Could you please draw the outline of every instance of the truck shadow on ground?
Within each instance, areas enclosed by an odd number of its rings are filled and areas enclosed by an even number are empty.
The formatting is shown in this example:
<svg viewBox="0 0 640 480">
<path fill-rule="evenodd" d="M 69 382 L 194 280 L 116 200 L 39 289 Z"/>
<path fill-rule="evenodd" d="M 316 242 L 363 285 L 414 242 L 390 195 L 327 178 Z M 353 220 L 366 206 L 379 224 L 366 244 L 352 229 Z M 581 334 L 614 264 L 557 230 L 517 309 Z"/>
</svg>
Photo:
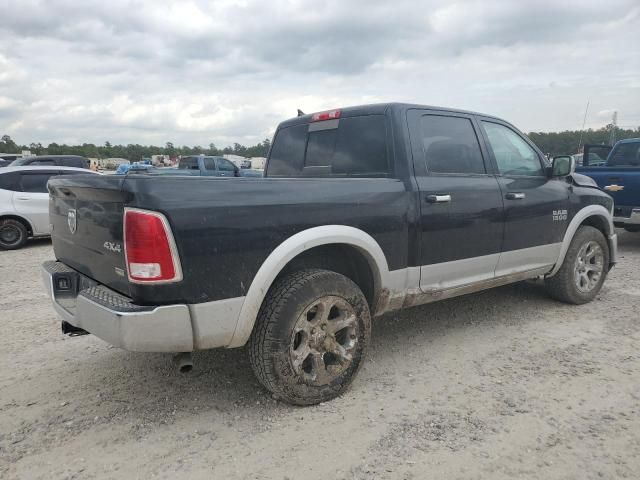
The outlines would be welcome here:
<svg viewBox="0 0 640 480">
<path fill-rule="evenodd" d="M 92 434 L 98 426 L 118 429 L 115 441 L 125 442 L 132 438 L 142 439 L 163 426 L 179 425 L 192 431 L 226 428 L 250 434 L 267 431 L 273 421 L 287 421 L 299 417 L 301 408 L 287 405 L 278 401 L 259 385 L 251 370 L 246 349 L 220 349 L 194 353 L 194 370 L 188 374 L 180 374 L 171 359 L 171 355 L 132 353 L 109 347 L 94 337 L 88 336 L 75 339 L 65 338 L 67 355 L 73 356 L 73 361 L 59 365 L 49 364 L 40 374 L 54 377 L 56 389 L 49 391 L 44 402 L 37 398 L 43 409 L 37 417 L 22 423 L 10 436 L 25 439 L 9 449 L 12 458 L 19 459 L 28 452 L 47 444 L 49 436 L 56 435 L 55 442 L 69 440 L 82 433 Z M 407 357 L 429 357 L 429 345 L 458 334 L 470 333 L 469 338 L 480 328 L 503 328 L 523 326 L 541 320 L 548 314 L 558 315 L 559 310 L 576 308 L 550 300 L 541 284 L 520 283 L 389 314 L 374 321 L 372 342 L 365 369 L 349 394 L 335 401 L 333 405 L 310 407 L 310 415 L 319 407 L 318 415 L 323 415 L 323 408 L 349 408 L 375 398 L 375 392 L 380 386 L 380 378 L 385 377 L 391 385 L 384 388 L 393 391 L 394 375 L 389 376 L 385 365 L 411 360 Z M 59 426 L 63 428 L 65 438 L 60 437 Z M 30 380 L 41 383 L 36 376 Z M 406 371 L 410 372 L 413 367 L 408 365 Z"/>
<path fill-rule="evenodd" d="M 640 232 L 627 232 L 621 229 L 617 229 L 618 239 L 618 246 L 622 248 L 627 249 L 634 251 L 640 251 Z"/>
<path fill-rule="evenodd" d="M 251 370 L 246 349 L 219 349 L 194 353 L 194 370 L 188 374 L 180 374 L 171 360 L 171 355 L 131 353 L 114 348 L 108 348 L 77 367 L 73 377 L 76 387 L 99 391 L 100 408 L 106 409 L 105 417 L 123 414 L 131 419 L 142 419 L 146 424 L 165 423 L 174 419 L 177 411 L 187 415 L 198 415 L 209 412 L 257 415 L 266 409 L 273 413 L 278 412 L 284 413 L 294 408 L 276 401 L 258 383 Z M 424 344 L 463 329 L 487 325 L 514 325 L 537 321 L 546 308 L 572 308 L 550 300 L 541 285 L 522 283 L 414 308 L 379 318 L 374 321 L 372 344 L 367 362 L 372 368 L 383 363 L 398 347 L 398 338 L 413 338 L 419 344 Z M 96 415 L 96 406 L 84 405 L 89 415 Z M 407 346 L 425 352 L 423 346 Z"/>
</svg>

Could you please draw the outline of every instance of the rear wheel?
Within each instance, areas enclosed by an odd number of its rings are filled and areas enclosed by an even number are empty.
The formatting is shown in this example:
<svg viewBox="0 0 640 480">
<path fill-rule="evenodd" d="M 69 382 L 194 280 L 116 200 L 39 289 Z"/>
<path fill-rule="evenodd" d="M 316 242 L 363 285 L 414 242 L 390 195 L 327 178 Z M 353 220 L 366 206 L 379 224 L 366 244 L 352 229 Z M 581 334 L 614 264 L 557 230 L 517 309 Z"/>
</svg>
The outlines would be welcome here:
<svg viewBox="0 0 640 480">
<path fill-rule="evenodd" d="M 22 247 L 26 242 L 28 237 L 28 233 L 27 229 L 23 223 L 14 219 L 6 219 L 0 221 L 0 247 L 7 250 L 18 249 Z"/>
<path fill-rule="evenodd" d="M 335 398 L 347 389 L 359 369 L 370 339 L 371 323 L 368 305 L 364 296 L 356 284 L 344 276 L 331 271 L 314 269 L 295 272 L 280 279 L 270 290 L 260 310 L 255 327 L 249 342 L 250 361 L 255 374 L 264 387 L 286 402 L 299 405 L 312 405 Z"/>
<path fill-rule="evenodd" d="M 568 249 L 562 265 L 555 276 L 545 279 L 546 289 L 552 297 L 563 302 L 575 304 L 583 304 L 592 301 L 600 290 L 606 277 L 609 263 L 609 249 L 605 238 L 601 232 L 592 226 L 583 226 L 578 229 Z"/>
</svg>

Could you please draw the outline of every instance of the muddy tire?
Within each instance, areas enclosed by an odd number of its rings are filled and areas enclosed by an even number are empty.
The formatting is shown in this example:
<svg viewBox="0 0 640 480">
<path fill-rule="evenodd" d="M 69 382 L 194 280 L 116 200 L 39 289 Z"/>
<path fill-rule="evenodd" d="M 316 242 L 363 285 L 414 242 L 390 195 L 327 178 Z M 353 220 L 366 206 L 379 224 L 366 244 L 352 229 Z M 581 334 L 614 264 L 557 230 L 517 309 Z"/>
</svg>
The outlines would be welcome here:
<svg viewBox="0 0 640 480">
<path fill-rule="evenodd" d="M 332 399 L 343 393 L 353 380 L 362 362 L 369 343 L 371 332 L 371 320 L 368 304 L 363 294 L 356 284 L 346 277 L 328 270 L 306 269 L 289 274 L 278 280 L 270 289 L 261 307 L 248 345 L 251 365 L 260 383 L 280 400 L 297 405 L 312 405 Z"/>
<path fill-rule="evenodd" d="M 7 250 L 13 250 L 21 248 L 26 242 L 28 238 L 28 233 L 27 229 L 23 223 L 14 219 L 7 219 L 3 220 L 0 220 L 0 248 Z"/>
<path fill-rule="evenodd" d="M 599 292 L 605 280 L 609 265 L 609 250 L 607 242 L 603 234 L 594 227 L 581 226 L 575 234 L 569 247 L 561 267 L 553 277 L 545 279 L 545 286 L 550 296 L 565 303 L 576 304 L 583 304 L 592 301 Z"/>
</svg>

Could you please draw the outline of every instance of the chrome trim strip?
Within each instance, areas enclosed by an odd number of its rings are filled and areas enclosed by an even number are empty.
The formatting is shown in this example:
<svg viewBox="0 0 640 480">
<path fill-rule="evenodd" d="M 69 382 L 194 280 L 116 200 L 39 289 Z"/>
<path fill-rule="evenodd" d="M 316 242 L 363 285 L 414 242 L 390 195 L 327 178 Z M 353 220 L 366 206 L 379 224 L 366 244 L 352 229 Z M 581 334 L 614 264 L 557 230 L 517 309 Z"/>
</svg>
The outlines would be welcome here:
<svg viewBox="0 0 640 480">
<path fill-rule="evenodd" d="M 467 284 L 441 290 L 435 290 L 427 292 L 416 289 L 408 292 L 403 303 L 402 308 L 407 308 L 463 295 L 477 292 L 491 288 L 505 285 L 519 281 L 535 278 L 543 274 L 548 271 L 548 267 L 524 271 Z"/>
<path fill-rule="evenodd" d="M 630 217 L 613 217 L 613 221 L 616 223 L 620 223 L 626 225 L 640 225 L 640 208 L 633 208 Z"/>
<path fill-rule="evenodd" d="M 421 266 L 420 271 L 420 287 L 424 292 L 429 292 L 451 288 L 461 285 L 482 281 L 494 277 L 494 272 L 500 257 L 499 253 L 487 255 Z"/>
<path fill-rule="evenodd" d="M 495 278 L 520 272 L 546 268 L 548 272 L 554 265 L 560 253 L 562 246 L 562 242 L 544 245 L 509 251 L 503 252 L 500 254 L 498 263 L 495 270 Z"/>
</svg>

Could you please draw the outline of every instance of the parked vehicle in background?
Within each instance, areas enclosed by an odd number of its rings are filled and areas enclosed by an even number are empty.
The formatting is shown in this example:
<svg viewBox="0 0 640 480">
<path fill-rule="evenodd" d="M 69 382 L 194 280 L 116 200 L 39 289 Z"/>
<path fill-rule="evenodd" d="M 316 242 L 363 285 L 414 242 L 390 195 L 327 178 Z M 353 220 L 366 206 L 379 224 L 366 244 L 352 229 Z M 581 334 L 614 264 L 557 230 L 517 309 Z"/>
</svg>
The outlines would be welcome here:
<svg viewBox="0 0 640 480">
<path fill-rule="evenodd" d="M 95 174 L 91 170 L 69 167 L 35 166 L 15 167 L 11 166 L 0 170 L 0 248 L 7 249 L 17 249 L 23 246 L 29 237 L 37 237 L 50 235 L 49 208 L 49 197 L 47 189 L 47 183 L 50 178 L 62 175 Z"/>
<path fill-rule="evenodd" d="M 640 138 L 636 138 L 618 141 L 613 147 L 605 145 L 585 145 L 585 158 L 589 159 L 586 165 L 577 168 L 577 171 L 590 177 L 604 190 L 612 196 L 615 202 L 614 211 L 614 224 L 632 232 L 640 232 Z M 598 159 L 605 158 L 604 162 L 591 162 L 596 156 Z"/>
<path fill-rule="evenodd" d="M 181 158 L 178 164 L 178 170 L 183 171 L 189 171 L 191 175 L 230 177 L 236 177 L 241 176 L 239 168 L 229 160 L 219 156 L 207 156 L 201 155 L 199 156 L 186 156 Z"/>
<path fill-rule="evenodd" d="M 9 153 L 0 153 L 0 167 L 4 167 L 8 166 L 14 161 L 17 159 L 22 158 L 23 154 Z"/>
<path fill-rule="evenodd" d="M 39 156 L 25 157 L 14 160 L 11 165 L 15 167 L 20 166 L 62 166 L 69 167 L 90 169 L 90 160 L 84 157 L 73 155 L 45 155 L 43 156 Z"/>
<path fill-rule="evenodd" d="M 157 169 L 153 165 L 149 164 L 135 162 L 130 164 L 128 163 L 123 163 L 118 166 L 115 172 L 116 175 L 124 175 L 129 173 L 138 172 L 142 172 Z"/>
<path fill-rule="evenodd" d="M 543 277 L 550 295 L 566 303 L 583 304 L 595 298 L 616 258 L 617 240 L 612 221 L 613 200 L 588 178 L 574 174 L 571 157 L 557 157 L 550 166 L 535 145 L 512 125 L 494 117 L 464 111 L 404 104 L 378 104 L 298 116 L 278 125 L 263 180 L 132 175 L 124 182 L 113 176 L 77 179 L 60 177 L 49 182 L 55 260 L 43 264 L 44 283 L 63 324 L 63 333 L 92 333 L 112 344 L 133 351 L 178 352 L 187 366 L 188 351 L 247 345 L 251 364 L 259 381 L 278 398 L 298 405 L 314 404 L 334 398 L 348 387 L 363 361 L 371 335 L 371 316 L 531 278 Z M 202 163 L 214 165 L 218 158 L 187 157 L 180 168 L 202 169 Z M 78 231 L 68 229 L 69 218 L 77 219 Z M 80 215 L 83 208 L 105 214 Z"/>
</svg>

